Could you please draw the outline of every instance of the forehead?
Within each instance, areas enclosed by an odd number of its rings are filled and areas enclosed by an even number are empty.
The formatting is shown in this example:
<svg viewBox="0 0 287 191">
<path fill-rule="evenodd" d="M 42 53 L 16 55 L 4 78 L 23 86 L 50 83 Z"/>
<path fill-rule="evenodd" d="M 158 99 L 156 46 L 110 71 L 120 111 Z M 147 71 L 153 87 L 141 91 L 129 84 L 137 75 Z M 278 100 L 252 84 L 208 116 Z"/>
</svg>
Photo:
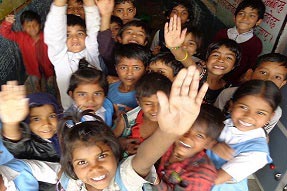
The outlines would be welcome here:
<svg viewBox="0 0 287 191">
<path fill-rule="evenodd" d="M 136 58 L 132 58 L 122 57 L 124 58 L 120 58 L 119 61 L 118 65 L 130 65 L 134 66 L 135 65 L 140 66 L 144 66 L 144 65 L 143 61 L 140 60 Z"/>
<path fill-rule="evenodd" d="M 240 10 L 239 12 L 244 12 L 257 14 L 258 16 L 258 10 L 254 8 L 247 6 L 249 7 L 246 7 Z"/>
<path fill-rule="evenodd" d="M 172 69 L 172 67 L 170 66 L 162 60 L 158 60 L 150 63 L 150 67 L 159 68 L 168 68 Z"/>
<path fill-rule="evenodd" d="M 67 31 L 70 32 L 81 31 L 85 31 L 85 30 L 82 26 L 78 25 L 74 25 L 72 26 L 67 26 Z"/>
<path fill-rule="evenodd" d="M 145 30 L 140 26 L 130 26 L 128 27 L 127 27 L 124 29 L 124 33 L 126 31 L 130 31 L 141 32 L 145 34 Z"/>
<path fill-rule="evenodd" d="M 40 23 L 36 20 L 33 20 L 29 21 L 25 21 L 23 22 L 23 26 L 28 25 L 40 25 Z"/>
<path fill-rule="evenodd" d="M 157 95 L 155 94 L 153 94 L 151 95 L 147 97 L 148 96 L 138 98 L 141 100 L 139 101 L 146 102 L 156 102 L 157 104 L 158 100 Z"/>
<path fill-rule="evenodd" d="M 39 115 L 43 115 L 45 113 L 55 112 L 55 110 L 54 106 L 53 106 L 49 104 L 46 104 L 44 105 L 30 108 L 30 115 L 35 115 L 35 114 Z M 40 111 L 42 112 L 39 112 Z"/>
<path fill-rule="evenodd" d="M 134 4 L 130 1 L 124 1 L 126 2 L 117 3 L 115 4 L 114 9 L 121 8 L 133 8 L 134 6 Z"/>
<path fill-rule="evenodd" d="M 235 102 L 234 104 L 241 104 L 246 105 L 251 108 L 258 110 L 263 110 L 272 112 L 273 109 L 272 108 L 270 105 L 262 96 L 258 95 L 247 95 L 243 97 L 242 97 L 236 101 Z M 254 104 L 255 103 L 257 104 Z"/>
<path fill-rule="evenodd" d="M 259 65 L 255 70 L 259 68 L 265 68 L 271 70 L 277 71 L 281 71 L 282 73 L 287 74 L 287 68 L 283 65 L 281 64 L 283 63 L 277 62 L 266 61 L 264 62 L 263 62 L 260 64 Z"/>
<path fill-rule="evenodd" d="M 223 45 L 218 48 L 213 50 L 212 49 L 212 53 L 217 52 L 217 53 L 228 54 L 234 56 L 235 56 L 235 53 L 234 52 L 230 50 L 231 49 L 227 47 Z"/>
<path fill-rule="evenodd" d="M 188 11 L 186 7 L 180 4 L 181 5 L 178 5 L 174 7 L 173 6 L 173 10 L 182 11 Z"/>
<path fill-rule="evenodd" d="M 81 83 L 83 84 L 79 84 L 77 87 L 76 89 L 75 87 L 75 91 L 96 91 L 103 90 L 103 89 L 100 85 L 99 83 Z"/>
</svg>

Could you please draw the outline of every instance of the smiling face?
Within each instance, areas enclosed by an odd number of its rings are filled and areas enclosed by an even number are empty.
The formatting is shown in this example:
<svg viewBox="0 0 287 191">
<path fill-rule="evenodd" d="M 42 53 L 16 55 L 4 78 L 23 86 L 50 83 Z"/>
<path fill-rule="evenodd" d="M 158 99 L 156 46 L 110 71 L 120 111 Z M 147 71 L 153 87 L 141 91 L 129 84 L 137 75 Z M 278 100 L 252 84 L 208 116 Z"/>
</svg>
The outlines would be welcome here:
<svg viewBox="0 0 287 191">
<path fill-rule="evenodd" d="M 69 0 L 68 3 L 67 10 L 67 14 L 73 14 L 79 16 L 83 19 L 85 19 L 85 12 L 83 7 L 83 3 L 79 2 L 76 0 Z"/>
<path fill-rule="evenodd" d="M 44 106 L 34 107 L 30 109 L 30 114 L 29 116 L 30 122 L 29 126 L 32 132 L 40 137 L 44 139 L 48 139 L 53 137 L 54 136 L 56 132 L 57 122 L 58 122 L 57 115 L 54 110 L 54 107 L 51 105 L 42 105 Z"/>
<path fill-rule="evenodd" d="M 67 39 L 66 43 L 67 45 L 68 51 L 75 53 L 79 52 L 85 49 L 85 43 L 86 33 L 84 29 L 80 26 L 78 25 L 74 25 L 76 26 L 68 26 L 67 29 Z"/>
<path fill-rule="evenodd" d="M 246 7 L 246 8 L 238 12 L 238 13 L 235 17 L 235 22 L 236 28 L 239 34 L 241 34 L 249 31 L 253 28 L 258 25 L 262 22 L 262 19 L 259 19 L 258 11 L 257 10 L 250 7 Z"/>
<path fill-rule="evenodd" d="M 260 64 L 253 72 L 251 76 L 251 79 L 268 80 L 269 80 L 273 82 L 280 88 L 284 85 L 286 84 L 286 80 L 287 68 L 285 68 L 285 66 L 280 65 L 283 63 L 271 62 L 267 61 Z"/>
<path fill-rule="evenodd" d="M 145 118 L 151 121 L 157 122 L 157 117 L 159 106 L 159 104 L 158 99 L 156 94 L 154 94 L 148 97 L 143 97 L 139 98 L 139 104 L 144 114 L 144 118 Z"/>
<path fill-rule="evenodd" d="M 188 33 L 186 36 L 182 45 L 182 48 L 188 52 L 188 54 L 192 56 L 192 55 L 196 54 L 197 50 L 197 46 L 195 37 L 192 33 Z"/>
<path fill-rule="evenodd" d="M 168 66 L 164 63 L 162 61 L 158 60 L 158 61 L 153 62 L 149 65 L 147 70 L 152 72 L 156 72 L 161 74 L 165 76 L 170 80 L 173 81 L 175 77 L 173 71 L 173 69 L 172 68 Z"/>
<path fill-rule="evenodd" d="M 190 130 L 186 133 L 177 141 L 176 141 L 173 153 L 173 157 L 175 161 L 182 161 L 186 159 L 187 158 L 191 157 L 205 149 L 209 147 L 212 143 L 213 142 L 211 138 L 206 135 L 206 124 L 202 123 L 204 124 L 195 123 Z"/>
<path fill-rule="evenodd" d="M 25 21 L 22 26 L 23 33 L 24 32 L 26 32 L 31 38 L 35 38 L 39 37 L 40 31 L 41 26 L 40 25 L 36 20 L 31 20 L 33 21 Z"/>
<path fill-rule="evenodd" d="M 272 108 L 262 97 L 254 95 L 248 95 L 239 99 L 233 103 L 232 104 L 230 108 L 231 114 L 231 118 L 233 122 L 235 127 L 241 131 L 249 131 L 255 129 L 264 127 L 273 116 L 274 113 Z"/>
<path fill-rule="evenodd" d="M 119 78 L 125 87 L 126 86 L 132 87 L 134 88 L 136 82 L 141 78 L 145 71 L 145 67 L 143 62 L 137 59 L 127 58 L 121 58 L 119 63 L 116 66 L 116 70 Z"/>
<path fill-rule="evenodd" d="M 124 24 L 134 19 L 134 18 L 136 14 L 136 9 L 132 3 L 127 1 L 128 2 L 125 2 L 117 4 L 114 6 L 113 15 L 119 17 L 123 21 L 123 25 Z"/>
<path fill-rule="evenodd" d="M 91 110 L 96 111 L 102 107 L 105 98 L 104 89 L 97 83 L 93 83 L 89 84 L 79 84 L 72 93 L 72 91 L 69 92 L 69 94 L 75 102 L 77 106 L 78 107 L 83 111 L 88 109 Z"/>
<path fill-rule="evenodd" d="M 116 159 L 110 147 L 106 144 L 102 142 L 98 142 L 94 145 L 85 145 L 82 143 L 78 142 L 75 147 L 72 153 L 72 164 L 74 171 L 78 178 L 84 182 L 88 190 L 95 190 L 93 189 L 102 190 L 108 186 L 115 176 L 117 165 Z"/>
<path fill-rule="evenodd" d="M 137 44 L 144 46 L 147 44 L 146 35 L 146 34 L 143 28 L 142 27 L 130 26 L 125 29 L 122 34 L 121 37 L 118 37 L 118 41 L 122 44 L 136 43 Z"/>
<path fill-rule="evenodd" d="M 224 46 L 222 46 L 217 49 L 213 50 L 209 56 L 206 64 L 207 66 L 207 67 L 208 74 L 218 75 L 222 75 L 226 74 L 231 71 L 234 67 L 234 65 L 236 60 L 236 56 L 234 52 L 233 52 L 228 48 Z"/>
<path fill-rule="evenodd" d="M 169 18 L 171 18 L 175 15 L 177 15 L 179 18 L 180 16 L 181 22 L 182 25 L 189 21 L 189 13 L 186 7 L 182 6 L 183 5 L 179 5 L 175 7 L 174 7 L 171 12 Z"/>
</svg>

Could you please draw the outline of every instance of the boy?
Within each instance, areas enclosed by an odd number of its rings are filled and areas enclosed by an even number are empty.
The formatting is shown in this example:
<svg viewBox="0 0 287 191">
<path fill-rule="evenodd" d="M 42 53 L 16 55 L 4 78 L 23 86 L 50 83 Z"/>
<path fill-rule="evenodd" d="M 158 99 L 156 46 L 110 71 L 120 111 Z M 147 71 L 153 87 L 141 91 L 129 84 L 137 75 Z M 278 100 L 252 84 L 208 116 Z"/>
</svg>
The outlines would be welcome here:
<svg viewBox="0 0 287 191">
<path fill-rule="evenodd" d="M 110 84 L 107 98 L 114 104 L 115 110 L 117 116 L 122 112 L 126 112 L 134 108 L 138 105 L 135 96 L 135 86 L 136 82 L 140 79 L 145 72 L 146 67 L 149 61 L 151 55 L 150 51 L 146 48 L 140 45 L 131 43 L 133 44 L 127 44 L 119 46 L 116 50 L 115 55 L 116 64 L 115 67 L 120 81 Z"/>
<path fill-rule="evenodd" d="M 165 190 L 165 191 L 169 190 L 202 191 L 209 191 L 214 183 L 214 179 L 218 176 L 216 170 L 213 164 L 209 159 L 204 150 L 210 148 L 214 145 L 224 126 L 224 115 L 220 110 L 210 105 L 202 104 L 199 115 L 190 129 L 187 133 L 177 140 L 163 156 L 161 159 L 159 167 L 157 171 L 161 181 L 156 187 L 158 191 Z"/>
<path fill-rule="evenodd" d="M 135 88 L 136 94 L 136 98 L 139 106 L 128 112 L 122 115 L 119 119 L 115 129 L 114 130 L 115 135 L 120 138 L 122 146 L 125 150 L 127 155 L 135 154 L 140 143 L 144 140 L 148 138 L 158 127 L 157 116 L 158 112 L 158 106 L 159 102 L 156 95 L 157 92 L 160 91 L 164 92 L 168 96 L 169 96 L 172 83 L 167 77 L 163 75 L 158 73 L 152 72 L 144 75 L 136 84 Z"/>
<path fill-rule="evenodd" d="M 98 49 L 97 35 L 100 28 L 100 17 L 99 12 L 93 0 L 84 0 L 84 4 L 86 24 L 79 16 L 71 15 L 66 16 L 66 0 L 55 0 L 52 5 L 45 24 L 45 41 L 48 46 L 48 51 L 49 57 L 55 69 L 57 81 L 60 92 L 61 100 L 63 108 L 66 109 L 71 105 L 72 101 L 66 92 L 68 87 L 71 74 L 77 70 L 79 61 L 81 58 L 85 57 L 88 62 L 93 66 L 101 70 L 98 58 L 99 54 Z"/>
<path fill-rule="evenodd" d="M 252 80 L 256 79 L 261 80 L 269 80 L 273 82 L 280 88 L 287 83 L 287 57 L 284 55 L 277 53 L 269 53 L 258 57 L 256 64 L 253 68 L 248 70 L 245 76 L 246 80 Z M 237 89 L 239 87 L 233 87 L 225 89 L 221 92 L 216 101 L 213 106 L 215 106 L 222 110 L 224 109 L 227 102 L 231 99 L 233 94 Z M 272 130 L 280 118 L 282 113 L 282 111 L 280 107 L 278 107 L 275 111 L 275 113 L 270 122 L 264 127 L 268 134 L 271 130 Z"/>
<path fill-rule="evenodd" d="M 48 57 L 48 53 L 47 46 L 44 42 L 44 36 L 41 30 L 41 18 L 36 12 L 30 11 L 25 11 L 21 14 L 20 18 L 22 30 L 17 32 L 12 31 L 12 27 L 15 21 L 15 15 L 8 15 L 5 19 L 1 25 L 0 30 L 0 34 L 4 37 L 17 43 L 21 51 L 26 71 L 28 75 L 28 78 L 25 83 L 29 89 L 30 93 L 40 92 L 46 90 L 51 90 L 51 93 L 55 93 L 56 84 L 55 83 L 54 69 Z M 41 87 L 41 78 L 45 78 L 46 84 L 47 87 Z"/>
<path fill-rule="evenodd" d="M 115 0 L 115 7 L 114 5 L 113 15 L 119 17 L 123 22 L 123 24 L 127 24 L 126 23 L 133 20 L 136 14 L 136 8 L 134 4 L 134 0 Z"/>
<path fill-rule="evenodd" d="M 122 28 L 123 24 L 122 20 L 118 17 L 113 15 L 111 17 L 110 25 L 110 29 L 112 34 L 112 38 L 113 38 L 116 43 L 117 41 L 117 37 L 120 29 Z"/>
<path fill-rule="evenodd" d="M 265 6 L 262 0 L 243 0 L 237 7 L 234 15 L 235 25 L 233 28 L 225 29 L 218 32 L 214 38 L 215 43 L 221 39 L 226 38 L 235 40 L 241 46 L 242 56 L 241 60 L 238 67 L 227 76 L 228 80 L 234 85 L 240 84 L 240 78 L 248 69 L 253 67 L 256 63 L 256 59 L 262 50 L 262 43 L 260 39 L 254 34 L 253 29 L 261 23 L 263 19 L 265 11 Z"/>
<path fill-rule="evenodd" d="M 160 73 L 164 75 L 172 81 L 173 81 L 180 70 L 184 67 L 182 63 L 176 60 L 173 54 L 169 52 L 164 52 L 158 54 L 152 58 L 148 66 L 147 71 Z"/>
</svg>

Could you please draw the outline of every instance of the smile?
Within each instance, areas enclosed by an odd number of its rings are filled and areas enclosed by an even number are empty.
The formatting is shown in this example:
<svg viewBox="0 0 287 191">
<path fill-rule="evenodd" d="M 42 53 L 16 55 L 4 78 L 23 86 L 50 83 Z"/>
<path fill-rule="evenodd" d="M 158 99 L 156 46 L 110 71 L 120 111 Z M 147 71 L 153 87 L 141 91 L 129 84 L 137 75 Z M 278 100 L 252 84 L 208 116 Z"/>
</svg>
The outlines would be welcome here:
<svg viewBox="0 0 287 191">
<path fill-rule="evenodd" d="M 92 178 L 92 180 L 96 181 L 100 181 L 106 178 L 106 175 L 100 175 L 102 176 Z"/>
<path fill-rule="evenodd" d="M 187 148 L 191 148 L 191 146 L 190 145 L 185 143 L 181 141 L 178 142 L 184 147 Z"/>
<path fill-rule="evenodd" d="M 249 127 L 253 125 L 254 124 L 249 123 L 239 120 L 239 123 L 244 126 Z"/>
</svg>

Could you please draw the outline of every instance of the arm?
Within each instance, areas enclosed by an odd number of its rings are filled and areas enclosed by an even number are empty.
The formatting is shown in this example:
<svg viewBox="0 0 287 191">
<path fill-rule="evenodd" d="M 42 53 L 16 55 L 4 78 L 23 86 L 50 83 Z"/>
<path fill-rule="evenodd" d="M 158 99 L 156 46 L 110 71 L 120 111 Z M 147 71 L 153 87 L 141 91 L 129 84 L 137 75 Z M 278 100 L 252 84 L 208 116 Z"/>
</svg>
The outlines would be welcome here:
<svg viewBox="0 0 287 191">
<path fill-rule="evenodd" d="M 114 0 L 97 0 L 96 3 L 98 7 L 101 17 L 101 26 L 100 31 L 104 31 L 110 29 L 110 21 L 114 6 Z"/>
<path fill-rule="evenodd" d="M 12 31 L 12 27 L 15 21 L 15 16 L 13 15 L 9 15 L 7 16 L 6 16 L 4 21 L 2 23 L 0 29 L 0 34 L 4 37 L 10 40 L 15 41 L 16 41 L 17 37 L 17 32 Z M 19 31 L 18 33 L 20 34 Z M 19 35 L 18 36 L 19 38 Z"/>
<path fill-rule="evenodd" d="M 117 120 L 116 126 L 114 130 L 113 128 L 113 131 L 116 137 L 120 137 L 122 135 L 123 131 L 125 128 L 125 121 L 122 115 L 120 115 Z"/>
<path fill-rule="evenodd" d="M 195 62 L 193 61 L 191 56 L 181 47 L 184 41 L 186 34 L 186 29 L 182 30 L 181 29 L 181 23 L 180 18 L 175 15 L 176 16 L 174 16 L 170 18 L 170 22 L 165 24 L 164 31 L 164 35 L 166 47 L 169 48 L 172 53 L 178 61 L 181 61 L 184 66 L 187 67 L 191 65 L 195 65 Z"/>
<path fill-rule="evenodd" d="M 22 137 L 22 132 L 20 128 L 20 122 L 25 119 L 27 115 L 29 110 L 28 107 L 28 99 L 24 98 L 26 97 L 25 87 L 23 86 L 18 86 L 16 81 L 8 81 L 7 84 L 2 86 L 2 90 L 0 93 L 0 112 L 1 118 L 3 125 L 2 131 L 2 135 L 7 138 L 14 141 L 19 141 Z"/>
<path fill-rule="evenodd" d="M 157 94 L 160 106 L 160 110 L 158 115 L 158 119 L 159 127 L 153 135 L 141 144 L 136 155 L 135 156 L 132 161 L 132 165 L 134 169 L 139 175 L 144 177 L 149 173 L 151 168 L 156 161 L 162 156 L 175 140 L 176 140 L 187 131 L 188 131 L 194 122 L 198 115 L 203 98 L 207 90 L 208 86 L 207 84 L 204 84 L 198 93 L 199 79 L 199 72 L 194 65 L 186 69 L 181 70 L 173 83 L 171 91 L 170 98 L 169 98 L 162 92 L 158 92 Z"/>
</svg>

